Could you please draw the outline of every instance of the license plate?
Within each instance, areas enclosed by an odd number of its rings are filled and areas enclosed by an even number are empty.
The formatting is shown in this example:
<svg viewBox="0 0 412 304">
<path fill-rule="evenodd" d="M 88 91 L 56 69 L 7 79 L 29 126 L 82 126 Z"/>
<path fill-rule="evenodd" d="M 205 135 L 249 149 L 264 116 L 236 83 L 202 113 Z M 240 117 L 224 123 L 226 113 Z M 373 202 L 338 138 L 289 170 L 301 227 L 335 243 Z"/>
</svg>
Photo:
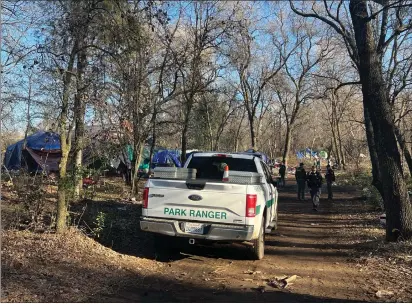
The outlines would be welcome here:
<svg viewBox="0 0 412 304">
<path fill-rule="evenodd" d="M 186 233 L 199 234 L 203 234 L 204 232 L 204 226 L 203 224 L 193 223 L 185 223 L 185 231 Z"/>
</svg>

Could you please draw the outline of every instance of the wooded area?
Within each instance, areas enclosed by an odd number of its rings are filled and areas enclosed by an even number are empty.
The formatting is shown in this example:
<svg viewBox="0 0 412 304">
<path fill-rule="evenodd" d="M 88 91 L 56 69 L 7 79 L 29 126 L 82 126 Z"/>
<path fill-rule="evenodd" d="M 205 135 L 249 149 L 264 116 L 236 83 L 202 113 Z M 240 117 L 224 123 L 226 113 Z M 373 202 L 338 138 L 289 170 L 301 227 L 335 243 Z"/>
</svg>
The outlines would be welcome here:
<svg viewBox="0 0 412 304">
<path fill-rule="evenodd" d="M 243 151 L 253 148 L 296 167 L 295 152 L 307 147 L 325 150 L 345 169 L 371 172 L 374 185 L 382 197 L 387 216 L 386 237 L 391 241 L 412 239 L 412 207 L 408 191 L 408 182 L 412 173 L 412 1 L 371 0 L 247 2 L 241 1 L 199 1 L 92 0 L 84 1 L 1 1 L 2 26 L 1 57 L 2 79 L 0 108 L 2 153 L 7 145 L 40 129 L 54 131 L 60 134 L 62 155 L 59 166 L 58 196 L 56 230 L 62 233 L 67 227 L 69 192 L 79 196 L 82 190 L 82 155 L 96 133 L 90 132 L 93 128 L 106 137 L 98 152 L 114 156 L 122 145 L 132 145 L 135 162 L 131 190 L 138 193 L 138 170 L 144 146 L 161 146 L 182 151 L 183 162 L 189 149 L 209 151 Z"/>
</svg>

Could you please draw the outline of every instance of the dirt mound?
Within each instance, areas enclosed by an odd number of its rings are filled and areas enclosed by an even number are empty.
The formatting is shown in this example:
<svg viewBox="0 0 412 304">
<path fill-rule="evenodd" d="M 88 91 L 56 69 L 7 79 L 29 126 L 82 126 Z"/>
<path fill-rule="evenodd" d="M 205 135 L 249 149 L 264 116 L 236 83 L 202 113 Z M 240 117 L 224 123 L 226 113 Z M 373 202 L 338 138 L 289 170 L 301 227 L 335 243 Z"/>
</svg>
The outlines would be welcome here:
<svg viewBox="0 0 412 304">
<path fill-rule="evenodd" d="M 8 231 L 2 233 L 2 302 L 77 302 L 90 300 L 94 294 L 114 292 L 118 286 L 122 286 L 124 281 L 130 281 L 130 276 L 137 282 L 148 273 L 155 274 L 158 270 L 158 264 L 151 260 L 120 254 L 92 240 L 76 229 L 71 229 L 62 235 L 50 234 L 38 234 L 21 231 Z"/>
</svg>

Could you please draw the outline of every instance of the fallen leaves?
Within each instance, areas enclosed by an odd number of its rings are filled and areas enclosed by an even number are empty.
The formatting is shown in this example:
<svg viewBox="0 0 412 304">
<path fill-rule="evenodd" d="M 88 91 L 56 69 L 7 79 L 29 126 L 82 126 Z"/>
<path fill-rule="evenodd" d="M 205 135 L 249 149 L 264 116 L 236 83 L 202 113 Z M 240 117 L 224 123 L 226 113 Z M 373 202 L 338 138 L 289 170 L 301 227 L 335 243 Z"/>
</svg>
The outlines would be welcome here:
<svg viewBox="0 0 412 304">
<path fill-rule="evenodd" d="M 261 271 L 256 271 L 249 270 L 242 272 L 245 274 L 253 275 L 257 274 L 261 274 Z"/>
<path fill-rule="evenodd" d="M 1 302 L 83 302 L 100 290 L 105 293 L 110 292 L 111 286 L 132 273 L 136 275 L 141 274 L 140 270 L 155 272 L 159 269 L 154 261 L 119 254 L 87 237 L 77 230 L 71 229 L 62 235 L 50 234 L 38 234 L 25 231 L 2 231 L 2 271 L 5 275 L 2 284 L 4 298 Z"/>
<path fill-rule="evenodd" d="M 290 285 L 297 279 L 297 275 L 291 275 L 293 276 L 288 276 L 281 278 L 278 277 L 274 279 L 270 280 L 269 279 L 268 285 L 272 287 L 280 289 L 284 289 L 289 285 Z"/>
<path fill-rule="evenodd" d="M 394 292 L 385 290 L 378 290 L 375 295 L 377 296 L 375 297 L 381 298 L 387 296 L 393 296 L 394 294 Z"/>
<path fill-rule="evenodd" d="M 227 271 L 228 267 L 232 265 L 233 263 L 233 261 L 230 261 L 227 265 L 217 266 L 215 270 L 210 273 L 212 274 L 216 274 L 221 273 Z"/>
</svg>

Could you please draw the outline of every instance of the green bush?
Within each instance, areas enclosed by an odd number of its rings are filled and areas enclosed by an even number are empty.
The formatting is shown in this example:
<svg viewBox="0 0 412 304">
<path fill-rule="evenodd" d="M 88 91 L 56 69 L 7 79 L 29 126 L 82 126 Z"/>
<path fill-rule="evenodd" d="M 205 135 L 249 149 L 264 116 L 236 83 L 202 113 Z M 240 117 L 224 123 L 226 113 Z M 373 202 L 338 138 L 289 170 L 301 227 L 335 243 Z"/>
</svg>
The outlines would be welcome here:
<svg viewBox="0 0 412 304">
<path fill-rule="evenodd" d="M 92 229 L 92 233 L 94 237 L 98 239 L 100 238 L 103 231 L 105 230 L 106 226 L 107 214 L 105 213 L 100 211 L 97 215 L 95 220 L 93 224 L 94 224 L 95 227 Z"/>
</svg>

